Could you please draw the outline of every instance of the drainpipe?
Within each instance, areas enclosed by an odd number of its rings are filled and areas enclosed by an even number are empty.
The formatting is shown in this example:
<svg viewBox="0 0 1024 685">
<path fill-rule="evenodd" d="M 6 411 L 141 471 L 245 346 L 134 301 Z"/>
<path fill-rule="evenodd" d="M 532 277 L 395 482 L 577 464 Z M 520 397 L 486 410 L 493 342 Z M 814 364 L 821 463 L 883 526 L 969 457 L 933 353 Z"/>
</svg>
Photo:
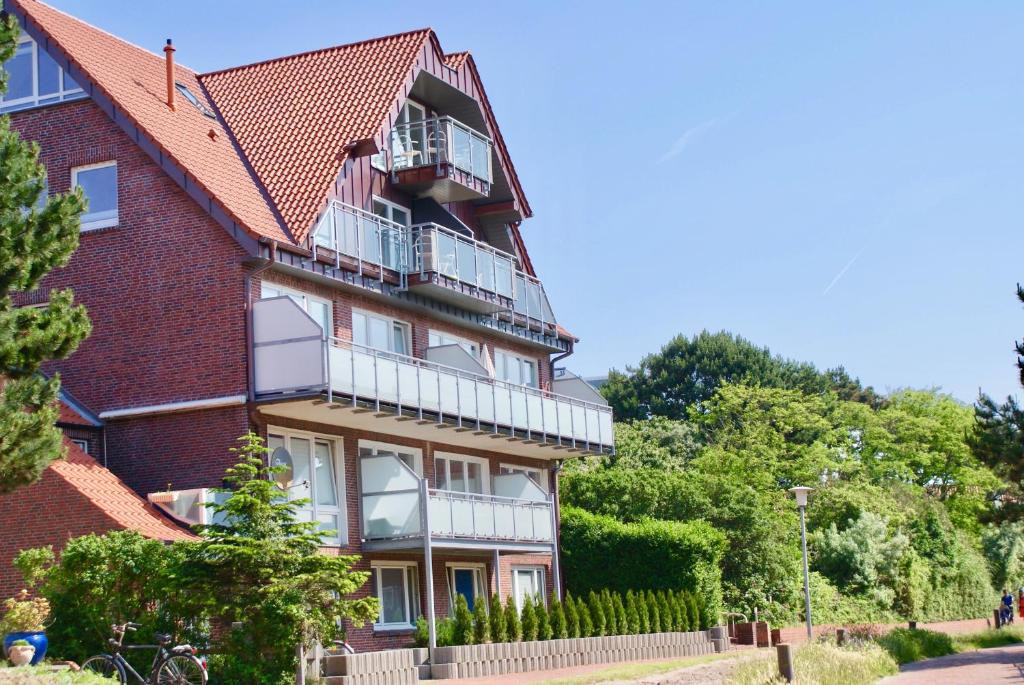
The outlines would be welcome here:
<svg viewBox="0 0 1024 685">
<path fill-rule="evenodd" d="M 570 348 L 565 352 L 553 358 L 549 362 L 549 382 L 551 386 L 549 390 L 553 388 L 553 383 L 555 376 L 555 369 L 558 362 L 566 358 L 574 352 L 572 344 L 570 342 Z"/>
<path fill-rule="evenodd" d="M 246 324 L 245 328 L 247 357 L 247 408 L 250 422 L 259 433 L 264 426 L 264 422 L 259 417 L 255 402 L 254 343 L 253 297 L 252 286 L 253 278 L 270 269 L 277 262 L 277 241 L 270 241 L 270 256 L 265 262 L 246 274 L 244 281 L 244 294 L 246 317 Z"/>
</svg>

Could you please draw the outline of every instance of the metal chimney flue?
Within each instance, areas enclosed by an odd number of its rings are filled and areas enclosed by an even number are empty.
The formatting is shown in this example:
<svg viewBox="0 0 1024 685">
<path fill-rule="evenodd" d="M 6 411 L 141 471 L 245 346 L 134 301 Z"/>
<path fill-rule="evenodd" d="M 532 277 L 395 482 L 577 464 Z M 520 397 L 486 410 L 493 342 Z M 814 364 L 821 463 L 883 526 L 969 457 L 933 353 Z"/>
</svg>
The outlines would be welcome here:
<svg viewBox="0 0 1024 685">
<path fill-rule="evenodd" d="M 172 111 L 175 110 L 175 91 L 174 68 L 174 62 L 173 53 L 176 51 L 172 44 L 172 40 L 168 38 L 164 47 L 166 67 L 166 76 L 167 104 Z"/>
</svg>

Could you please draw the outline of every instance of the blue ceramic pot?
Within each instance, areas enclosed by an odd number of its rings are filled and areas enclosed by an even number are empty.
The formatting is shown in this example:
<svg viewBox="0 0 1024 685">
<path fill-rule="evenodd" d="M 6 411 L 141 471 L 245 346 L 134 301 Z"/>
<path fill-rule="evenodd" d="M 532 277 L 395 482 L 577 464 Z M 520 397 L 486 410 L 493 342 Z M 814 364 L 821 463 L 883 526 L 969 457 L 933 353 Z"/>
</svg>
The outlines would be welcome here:
<svg viewBox="0 0 1024 685">
<path fill-rule="evenodd" d="M 17 640 L 25 640 L 36 649 L 30 665 L 36 665 L 41 662 L 45 655 L 48 647 L 48 641 L 44 632 L 14 632 L 6 635 L 3 640 L 3 649 L 5 657 L 11 644 Z"/>
</svg>

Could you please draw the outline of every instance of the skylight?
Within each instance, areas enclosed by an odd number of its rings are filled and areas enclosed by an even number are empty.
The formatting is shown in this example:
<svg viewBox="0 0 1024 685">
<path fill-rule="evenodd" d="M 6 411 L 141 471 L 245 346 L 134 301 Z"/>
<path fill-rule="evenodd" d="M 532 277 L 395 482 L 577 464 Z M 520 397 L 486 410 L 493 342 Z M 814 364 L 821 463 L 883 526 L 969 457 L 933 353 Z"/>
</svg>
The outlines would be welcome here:
<svg viewBox="0 0 1024 685">
<path fill-rule="evenodd" d="M 177 81 L 175 85 L 177 89 L 185 99 L 200 111 L 204 115 L 212 119 L 216 119 L 216 115 L 198 99 L 196 95 L 185 85 Z"/>
</svg>

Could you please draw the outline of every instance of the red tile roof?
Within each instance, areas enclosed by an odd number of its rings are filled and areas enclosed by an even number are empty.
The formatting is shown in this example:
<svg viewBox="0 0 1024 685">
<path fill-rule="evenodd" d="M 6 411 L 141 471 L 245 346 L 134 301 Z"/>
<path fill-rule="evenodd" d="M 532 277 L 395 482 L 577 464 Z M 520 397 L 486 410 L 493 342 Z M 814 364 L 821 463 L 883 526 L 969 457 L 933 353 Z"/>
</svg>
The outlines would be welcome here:
<svg viewBox="0 0 1024 685">
<path fill-rule="evenodd" d="M 206 116 L 178 94 L 176 110 L 172 111 L 166 104 L 166 67 L 163 55 L 154 54 L 35 0 L 9 0 L 8 7 L 21 14 L 61 49 L 97 89 L 188 174 L 190 182 L 195 182 L 218 202 L 228 215 L 254 234 L 285 241 L 290 240 L 222 124 Z M 211 107 L 192 69 L 175 64 L 175 79 L 186 86 L 207 107 Z M 208 134 L 212 129 L 217 134 L 214 140 Z"/>
<path fill-rule="evenodd" d="M 397 99 L 432 31 L 425 29 L 271 60 L 199 76 L 288 225 L 300 240 L 312 224 L 349 154 L 344 150 L 347 144 L 376 137 Z"/>
<path fill-rule="evenodd" d="M 141 498 L 110 471 L 65 438 L 66 457 L 54 462 L 48 467 L 49 471 L 75 489 L 88 499 L 109 518 L 120 527 L 137 531 L 145 537 L 167 541 L 194 539 L 194 535 L 173 523 L 159 512 L 156 507 Z"/>
<path fill-rule="evenodd" d="M 63 399 L 61 399 L 58 406 L 59 414 L 58 423 L 63 424 L 90 427 L 95 427 L 96 425 L 93 421 L 79 413 L 74 407 Z"/>
</svg>

